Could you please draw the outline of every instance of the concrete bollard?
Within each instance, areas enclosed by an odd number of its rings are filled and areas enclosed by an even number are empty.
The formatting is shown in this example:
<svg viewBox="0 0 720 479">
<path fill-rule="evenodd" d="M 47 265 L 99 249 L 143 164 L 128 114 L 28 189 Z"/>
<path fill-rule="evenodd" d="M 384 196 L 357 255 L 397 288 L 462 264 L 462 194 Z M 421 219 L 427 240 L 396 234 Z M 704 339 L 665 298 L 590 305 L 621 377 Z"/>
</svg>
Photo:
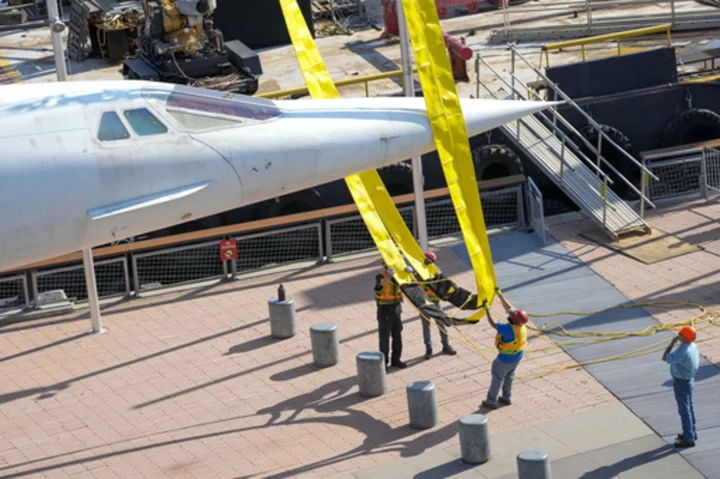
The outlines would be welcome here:
<svg viewBox="0 0 720 479">
<path fill-rule="evenodd" d="M 333 323 L 319 323 L 312 326 L 310 330 L 311 336 L 311 341 L 314 363 L 318 367 L 327 367 L 336 365 L 339 361 L 339 343 L 337 333 L 337 326 Z"/>
<path fill-rule="evenodd" d="M 551 474 L 548 455 L 544 450 L 534 450 L 530 449 L 522 452 L 517 456 L 518 472 L 519 479 L 551 479 Z"/>
<path fill-rule="evenodd" d="M 274 338 L 283 339 L 293 337 L 296 332 L 296 327 L 295 304 L 293 298 L 287 299 L 273 299 L 268 302 L 270 319 L 271 335 Z"/>
<path fill-rule="evenodd" d="M 459 422 L 459 433 L 461 449 L 461 454 L 463 461 L 469 464 L 481 464 L 489 460 L 490 454 L 490 444 L 488 420 L 486 416 L 481 414 L 470 414 L 462 417 Z"/>
<path fill-rule="evenodd" d="M 417 381 L 407 386 L 407 396 L 410 421 L 410 426 L 416 429 L 426 429 L 434 427 L 438 421 L 438 415 L 435 389 L 435 385 L 428 381 Z"/>
<path fill-rule="evenodd" d="M 384 353 L 379 352 L 362 352 L 357 355 L 356 360 L 358 378 L 359 394 L 364 397 L 376 397 L 385 393 L 386 389 L 386 374 Z"/>
</svg>

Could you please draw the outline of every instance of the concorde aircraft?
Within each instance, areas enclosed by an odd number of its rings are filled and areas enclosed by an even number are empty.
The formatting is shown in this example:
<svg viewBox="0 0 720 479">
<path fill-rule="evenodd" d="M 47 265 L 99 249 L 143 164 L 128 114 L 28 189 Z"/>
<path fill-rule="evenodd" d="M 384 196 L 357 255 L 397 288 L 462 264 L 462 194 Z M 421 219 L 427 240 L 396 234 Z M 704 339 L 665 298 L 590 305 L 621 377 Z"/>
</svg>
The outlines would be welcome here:
<svg viewBox="0 0 720 479">
<path fill-rule="evenodd" d="M 329 100 L 299 100 L 275 101 L 177 85 L 137 81 L 72 82 L 21 84 L 0 87 L 0 272 L 58 256 L 182 223 L 339 179 L 349 175 L 395 163 L 436 149 L 422 98 L 384 97 Z M 550 106 L 544 102 L 476 100 L 461 100 L 469 136 L 476 135 Z"/>
</svg>

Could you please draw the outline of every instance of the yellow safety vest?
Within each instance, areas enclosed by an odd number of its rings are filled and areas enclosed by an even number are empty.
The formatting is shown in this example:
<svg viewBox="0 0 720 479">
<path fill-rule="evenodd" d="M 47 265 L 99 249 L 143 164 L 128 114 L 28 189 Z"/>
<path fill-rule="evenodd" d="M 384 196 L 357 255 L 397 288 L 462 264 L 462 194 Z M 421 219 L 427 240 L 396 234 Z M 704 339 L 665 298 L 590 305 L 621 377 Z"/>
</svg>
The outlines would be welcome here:
<svg viewBox="0 0 720 479">
<path fill-rule="evenodd" d="M 400 289 L 398 285 L 391 279 L 385 287 L 375 293 L 375 299 L 377 304 L 384 305 L 396 304 L 402 302 L 402 294 Z M 387 274 L 383 271 L 381 274 L 383 279 L 387 278 Z"/>
<path fill-rule="evenodd" d="M 512 341 L 504 342 L 501 334 L 496 334 L 495 345 L 499 353 L 512 355 L 517 354 L 523 351 L 527 342 L 527 330 L 525 325 L 511 325 L 514 331 L 514 337 Z"/>
</svg>

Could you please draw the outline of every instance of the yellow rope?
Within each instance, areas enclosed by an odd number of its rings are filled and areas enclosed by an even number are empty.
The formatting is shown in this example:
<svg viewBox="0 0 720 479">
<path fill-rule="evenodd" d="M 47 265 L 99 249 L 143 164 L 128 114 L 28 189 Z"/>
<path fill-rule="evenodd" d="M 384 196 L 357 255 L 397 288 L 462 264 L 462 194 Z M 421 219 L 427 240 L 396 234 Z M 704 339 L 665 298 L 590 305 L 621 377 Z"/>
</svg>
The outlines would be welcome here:
<svg viewBox="0 0 720 479">
<path fill-rule="evenodd" d="M 640 307 L 655 307 L 660 308 L 691 307 L 702 312 L 688 320 L 671 323 L 654 325 L 639 331 L 623 332 L 594 332 L 590 331 L 576 332 L 569 332 L 562 325 L 556 324 L 540 327 L 528 325 L 528 329 L 537 332 L 539 337 L 545 337 L 553 344 L 547 347 L 525 351 L 524 359 L 547 372 L 531 376 L 518 376 L 518 379 L 534 379 L 543 377 L 570 369 L 606 362 L 639 357 L 661 351 L 667 346 L 670 340 L 663 340 L 620 354 L 583 362 L 559 366 L 547 366 L 540 363 L 527 353 L 537 353 L 546 351 L 556 346 L 598 343 L 631 337 L 650 336 L 659 332 L 670 330 L 687 325 L 693 325 L 698 332 L 714 326 L 720 326 L 720 311 L 708 311 L 719 306 L 717 305 L 705 307 L 696 303 L 688 302 L 647 302 L 643 303 L 622 304 L 598 310 L 586 312 L 560 312 L 541 314 L 528 314 L 532 317 L 550 317 L 564 315 L 589 316 L 618 309 L 626 309 Z M 489 363 L 493 362 L 483 351 L 496 351 L 489 348 L 482 348 L 473 343 L 457 326 L 453 320 L 453 315 L 449 315 L 452 327 L 460 336 L 453 336 L 448 330 L 447 335 L 463 343 L 481 355 Z M 577 341 L 556 341 L 550 335 L 581 339 Z M 418 309 L 421 319 L 433 323 L 440 329 L 435 320 L 427 317 Z M 699 343 L 718 338 L 720 333 L 695 341 Z"/>
</svg>

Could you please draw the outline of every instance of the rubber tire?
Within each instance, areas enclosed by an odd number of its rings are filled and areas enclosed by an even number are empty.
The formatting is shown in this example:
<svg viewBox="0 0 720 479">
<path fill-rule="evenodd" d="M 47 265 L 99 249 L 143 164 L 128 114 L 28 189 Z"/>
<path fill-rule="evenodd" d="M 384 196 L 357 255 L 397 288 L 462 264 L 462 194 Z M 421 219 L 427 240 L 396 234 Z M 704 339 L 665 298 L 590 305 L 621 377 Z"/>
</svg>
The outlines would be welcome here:
<svg viewBox="0 0 720 479">
<path fill-rule="evenodd" d="M 504 145 L 498 144 L 492 144 L 479 147 L 472 150 L 473 161 L 477 180 L 480 181 L 488 180 L 521 174 L 524 174 L 524 168 L 520 159 L 511 149 Z"/>
<path fill-rule="evenodd" d="M 412 169 L 411 165 L 406 163 L 396 163 L 378 169 L 378 173 L 390 195 L 391 196 L 395 196 L 412 193 L 414 192 Z"/>
<path fill-rule="evenodd" d="M 639 188 L 640 180 L 641 176 L 640 169 L 628 159 L 616 148 L 608 143 L 603 142 L 601 153 L 604 158 L 634 185 Z M 632 156 L 636 157 L 635 149 L 628 137 L 619 130 L 611 126 L 600 124 L 603 132 L 612 139 L 615 143 Z M 601 169 L 607 172 L 614 184 L 610 185 L 610 189 L 624 199 L 633 198 L 637 197 L 630 187 L 613 172 L 601 164 Z M 584 137 L 597 149 L 598 132 L 593 126 L 588 124 L 581 131 Z M 595 161 L 595 153 L 590 150 L 582 141 L 579 145 L 591 161 Z"/>
<path fill-rule="evenodd" d="M 282 196 L 278 198 L 269 200 L 260 205 L 255 214 L 256 219 L 264 219 L 317 210 L 323 208 L 324 204 L 321 196 L 315 188 L 311 188 Z"/>
<path fill-rule="evenodd" d="M 720 115 L 708 109 L 689 109 L 676 116 L 666 127 L 662 136 L 662 147 L 670 147 L 705 141 L 720 138 Z"/>
</svg>

